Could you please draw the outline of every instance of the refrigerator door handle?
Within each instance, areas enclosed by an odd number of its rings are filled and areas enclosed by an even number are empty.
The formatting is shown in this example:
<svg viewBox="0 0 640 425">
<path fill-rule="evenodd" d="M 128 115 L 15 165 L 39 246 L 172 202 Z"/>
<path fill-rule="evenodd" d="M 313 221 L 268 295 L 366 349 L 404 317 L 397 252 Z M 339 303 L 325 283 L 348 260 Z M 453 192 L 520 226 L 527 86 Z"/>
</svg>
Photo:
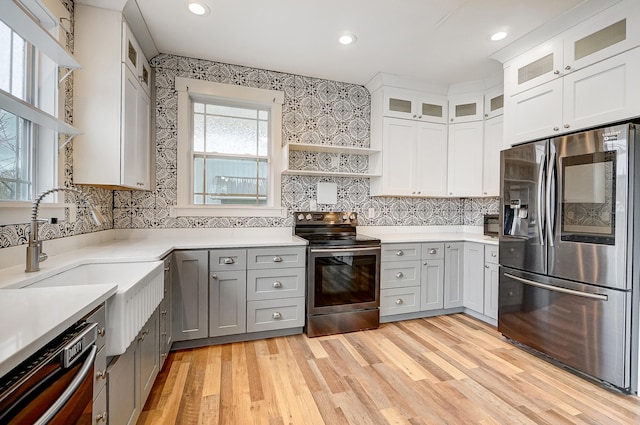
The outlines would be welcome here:
<svg viewBox="0 0 640 425">
<path fill-rule="evenodd" d="M 541 283 L 519 277 L 509 273 L 503 273 L 505 277 L 511 278 L 527 285 L 537 287 L 548 290 L 582 297 L 592 299 L 603 301 L 607 301 L 608 297 L 607 295 L 592 293 L 583 292 L 556 286 Z"/>
<path fill-rule="evenodd" d="M 546 169 L 547 165 L 546 156 L 545 154 L 542 159 L 538 177 L 537 209 L 538 234 L 540 239 L 540 245 L 544 246 L 545 242 L 545 238 L 546 228 L 544 218 L 543 220 L 545 206 L 544 206 L 545 189 L 544 184 L 546 177 Z"/>
<path fill-rule="evenodd" d="M 546 187 L 546 203 L 545 207 L 546 213 L 546 222 L 548 231 L 547 233 L 549 237 L 549 244 L 552 248 L 554 246 L 555 228 L 555 217 L 552 213 L 552 209 L 555 204 L 556 196 L 554 196 L 556 187 L 556 154 L 554 153 L 552 158 L 548 163 L 548 167 Z"/>
</svg>

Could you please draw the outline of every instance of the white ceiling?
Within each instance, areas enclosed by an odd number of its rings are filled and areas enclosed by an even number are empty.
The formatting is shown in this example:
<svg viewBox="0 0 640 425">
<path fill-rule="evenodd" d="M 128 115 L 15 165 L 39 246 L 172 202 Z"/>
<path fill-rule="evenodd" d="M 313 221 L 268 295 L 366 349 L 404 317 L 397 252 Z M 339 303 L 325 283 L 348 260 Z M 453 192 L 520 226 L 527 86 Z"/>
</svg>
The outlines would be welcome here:
<svg viewBox="0 0 640 425">
<path fill-rule="evenodd" d="M 208 16 L 198 17 L 186 12 L 186 0 L 135 0 L 150 34 L 145 51 L 160 52 L 359 84 L 364 84 L 379 72 L 418 78 L 434 84 L 447 85 L 477 80 L 491 79 L 501 75 L 502 64 L 488 57 L 544 24 L 555 19 L 555 27 L 547 25 L 547 32 L 562 26 L 556 18 L 565 19 L 590 5 L 589 13 L 593 13 L 593 4 L 598 2 L 601 9 L 612 1 L 594 0 L 271 0 L 203 0 L 212 10 Z M 354 45 L 342 46 L 337 43 L 338 36 L 346 31 L 356 34 L 358 39 Z M 500 29 L 510 33 L 504 41 L 490 42 L 489 36 Z M 538 38 L 551 36 L 538 30 Z"/>
</svg>

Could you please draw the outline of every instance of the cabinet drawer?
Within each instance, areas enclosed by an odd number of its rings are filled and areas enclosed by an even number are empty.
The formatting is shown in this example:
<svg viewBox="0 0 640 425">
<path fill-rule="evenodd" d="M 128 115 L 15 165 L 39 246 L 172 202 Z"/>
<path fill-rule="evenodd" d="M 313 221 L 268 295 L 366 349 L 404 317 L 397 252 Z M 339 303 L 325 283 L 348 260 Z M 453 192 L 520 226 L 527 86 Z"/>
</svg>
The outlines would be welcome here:
<svg viewBox="0 0 640 425">
<path fill-rule="evenodd" d="M 247 275 L 247 300 L 258 300 L 273 299 L 287 297 L 304 297 L 305 293 L 305 273 L 306 269 L 303 267 L 294 268 L 258 270 L 248 270 Z"/>
<path fill-rule="evenodd" d="M 401 287 L 416 286 L 420 286 L 420 261 L 395 261 L 382 263 L 381 270 L 381 289 L 396 288 Z"/>
<path fill-rule="evenodd" d="M 409 287 L 405 288 L 382 289 L 380 297 L 380 316 L 386 316 L 407 313 L 416 312 L 420 310 L 420 287 Z"/>
<path fill-rule="evenodd" d="M 388 261 L 401 261 L 420 260 L 421 256 L 420 243 L 415 243 L 411 244 L 382 244 L 382 254 L 381 259 L 383 262 Z"/>
<path fill-rule="evenodd" d="M 498 264 L 498 246 L 496 245 L 485 245 L 484 250 L 484 259 L 485 263 L 496 264 Z"/>
<path fill-rule="evenodd" d="M 242 270 L 246 269 L 246 250 L 242 249 L 232 250 L 223 250 L 210 250 L 210 271 L 227 271 Z"/>
<path fill-rule="evenodd" d="M 101 306 L 88 316 L 87 315 L 86 321 L 90 323 L 98 323 L 98 332 L 97 347 L 99 351 L 104 347 L 106 338 L 106 311 L 104 307 L 105 306 Z"/>
<path fill-rule="evenodd" d="M 298 327 L 304 326 L 305 320 L 304 314 L 305 308 L 305 297 L 294 297 L 296 298 L 267 300 L 251 301 L 247 302 L 247 332 L 255 332 Z"/>
<path fill-rule="evenodd" d="M 422 246 L 422 259 L 428 260 L 431 259 L 444 259 L 444 243 L 423 243 Z"/>
<path fill-rule="evenodd" d="M 288 267 L 304 267 L 306 259 L 306 247 L 276 247 L 274 248 L 256 248 L 247 250 L 247 269 L 254 269 L 277 268 Z"/>
<path fill-rule="evenodd" d="M 94 396 L 106 387 L 107 377 L 106 350 L 102 347 L 97 353 L 94 365 L 94 377 L 93 392 Z"/>
<path fill-rule="evenodd" d="M 107 388 L 103 388 L 99 393 L 94 393 L 95 398 L 93 401 L 92 411 L 94 420 L 96 424 L 105 423 L 107 422 L 108 415 L 107 406 Z"/>
</svg>

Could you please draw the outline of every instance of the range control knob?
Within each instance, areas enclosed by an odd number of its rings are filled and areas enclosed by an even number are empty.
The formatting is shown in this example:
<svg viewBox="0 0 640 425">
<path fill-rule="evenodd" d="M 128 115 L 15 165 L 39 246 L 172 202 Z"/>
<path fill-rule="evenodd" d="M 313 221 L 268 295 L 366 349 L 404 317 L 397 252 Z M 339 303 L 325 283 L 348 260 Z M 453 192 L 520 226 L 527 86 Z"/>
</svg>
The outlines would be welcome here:
<svg viewBox="0 0 640 425">
<path fill-rule="evenodd" d="M 301 221 L 304 219 L 304 215 L 302 214 L 298 214 L 297 218 L 300 222 Z"/>
<path fill-rule="evenodd" d="M 348 219 L 347 215 L 343 215 L 342 218 L 343 221 L 346 221 Z"/>
<path fill-rule="evenodd" d="M 310 221 L 312 219 L 312 215 L 311 214 L 307 214 L 305 218 L 306 218 L 307 221 Z"/>
<path fill-rule="evenodd" d="M 356 215 L 355 214 L 351 214 L 349 218 L 351 219 L 349 220 L 354 220 L 356 219 Z"/>
</svg>

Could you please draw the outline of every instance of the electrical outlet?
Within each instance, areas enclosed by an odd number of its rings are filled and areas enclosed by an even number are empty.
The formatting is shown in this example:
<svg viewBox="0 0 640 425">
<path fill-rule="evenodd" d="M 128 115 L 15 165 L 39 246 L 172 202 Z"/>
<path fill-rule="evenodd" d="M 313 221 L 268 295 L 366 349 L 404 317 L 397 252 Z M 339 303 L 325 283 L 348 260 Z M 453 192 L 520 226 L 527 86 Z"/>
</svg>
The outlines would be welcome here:
<svg viewBox="0 0 640 425">
<path fill-rule="evenodd" d="M 368 217 L 369 219 L 373 219 L 375 216 L 375 211 L 373 207 L 370 207 L 368 210 Z"/>
<path fill-rule="evenodd" d="M 339 169 L 339 163 L 340 159 L 338 155 L 335 155 L 331 157 L 331 165 L 332 169 Z"/>
</svg>

